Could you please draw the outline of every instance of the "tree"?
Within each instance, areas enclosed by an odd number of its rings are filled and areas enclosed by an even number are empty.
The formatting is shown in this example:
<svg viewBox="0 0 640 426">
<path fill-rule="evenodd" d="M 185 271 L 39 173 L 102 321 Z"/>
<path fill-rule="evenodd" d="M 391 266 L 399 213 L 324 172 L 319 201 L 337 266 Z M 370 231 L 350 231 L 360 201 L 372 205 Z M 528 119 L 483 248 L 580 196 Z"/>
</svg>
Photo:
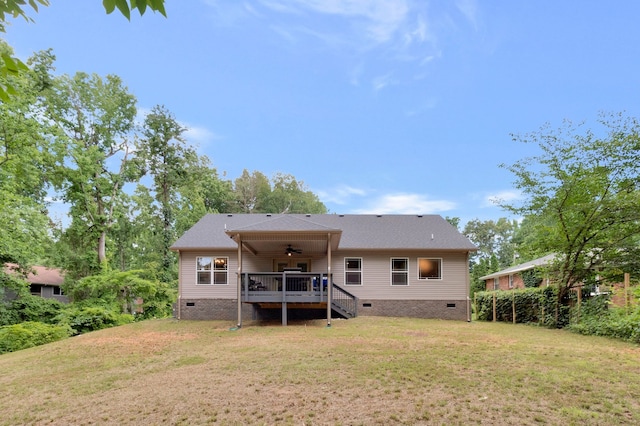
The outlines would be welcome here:
<svg viewBox="0 0 640 426">
<path fill-rule="evenodd" d="M 261 212 L 271 192 L 271 186 L 268 178 L 262 172 L 255 171 L 251 174 L 244 168 L 242 175 L 234 181 L 234 187 L 235 201 L 237 205 L 237 211 L 243 213 L 250 213 Z"/>
<path fill-rule="evenodd" d="M 159 218 L 161 222 L 157 234 L 160 240 L 155 248 L 161 255 L 161 269 L 163 273 L 162 279 L 167 282 L 171 280 L 171 272 L 174 267 L 175 259 L 170 247 L 176 237 L 175 230 L 175 216 L 176 202 L 179 190 L 186 180 L 190 161 L 197 157 L 195 150 L 185 145 L 182 135 L 186 129 L 178 123 L 174 116 L 165 108 L 157 105 L 145 118 L 142 132 L 143 136 L 136 154 L 138 162 L 151 177 L 153 182 L 152 188 L 157 206 L 158 214 L 154 216 Z"/>
<path fill-rule="evenodd" d="M 500 218 L 496 221 L 491 220 L 483 221 L 476 219 L 469 221 L 465 226 L 463 232 L 478 248 L 478 252 L 473 256 L 481 258 L 488 259 L 492 256 L 496 256 L 500 268 L 505 268 L 512 265 L 515 259 L 515 247 L 513 241 L 513 237 L 518 228 L 517 221 L 504 218 Z"/>
<path fill-rule="evenodd" d="M 70 204 L 71 226 L 77 232 L 84 233 L 84 237 L 93 241 L 98 262 L 106 261 L 106 243 L 107 233 L 113 223 L 115 209 L 121 199 L 124 184 L 135 179 L 139 173 L 130 157 L 136 109 L 134 96 L 129 93 L 118 76 L 109 75 L 105 78 L 80 72 L 73 76 L 60 76 L 49 94 L 46 116 L 56 127 L 51 137 L 56 159 L 55 185 L 62 193 L 63 200 Z"/>
<path fill-rule="evenodd" d="M 47 51 L 33 57 L 29 62 L 34 65 L 34 70 L 15 76 L 0 76 L 0 84 L 8 82 L 19 90 L 8 102 L 0 103 L 0 264 L 7 262 L 17 263 L 24 268 L 43 258 L 45 246 L 49 243 L 47 209 L 45 198 L 48 183 L 47 176 L 51 169 L 51 158 L 46 149 L 46 141 L 42 135 L 46 126 L 37 119 L 39 112 L 39 98 L 47 80 L 52 61 L 52 57 Z M 0 43 L 0 52 L 11 54 L 11 49 L 5 43 Z"/>
<path fill-rule="evenodd" d="M 458 217 L 451 217 L 447 216 L 446 215 L 445 220 L 457 229 L 459 229 L 461 219 Z"/>
<path fill-rule="evenodd" d="M 565 300 L 569 290 L 588 280 L 596 272 L 616 275 L 623 271 L 638 270 L 638 237 L 640 229 L 640 127 L 637 120 L 620 115 L 600 116 L 599 122 L 602 126 L 598 133 L 566 122 L 562 128 L 554 131 L 544 126 L 540 131 L 524 136 L 514 136 L 515 141 L 538 144 L 540 154 L 503 166 L 514 174 L 516 187 L 526 196 L 521 205 L 503 204 L 508 210 L 526 217 L 534 231 L 528 239 L 532 253 L 543 254 L 555 253 L 559 256 L 549 270 L 557 277 L 559 288 L 559 301 Z"/>
<path fill-rule="evenodd" d="M 326 206 L 322 203 L 316 195 L 307 189 L 302 181 L 297 181 L 293 175 L 278 173 L 272 179 L 272 190 L 264 207 L 266 213 L 298 213 L 323 214 L 327 212 Z"/>
</svg>

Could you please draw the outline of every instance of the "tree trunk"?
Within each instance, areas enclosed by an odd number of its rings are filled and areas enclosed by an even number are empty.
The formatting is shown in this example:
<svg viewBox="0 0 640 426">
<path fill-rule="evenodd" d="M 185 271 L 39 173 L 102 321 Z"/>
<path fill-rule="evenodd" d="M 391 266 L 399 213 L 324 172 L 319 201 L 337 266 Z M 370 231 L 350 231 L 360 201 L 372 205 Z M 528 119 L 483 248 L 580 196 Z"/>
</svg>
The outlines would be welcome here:
<svg viewBox="0 0 640 426">
<path fill-rule="evenodd" d="M 106 232 L 102 231 L 99 237 L 98 246 L 98 259 L 100 264 L 102 264 L 106 259 Z"/>
</svg>

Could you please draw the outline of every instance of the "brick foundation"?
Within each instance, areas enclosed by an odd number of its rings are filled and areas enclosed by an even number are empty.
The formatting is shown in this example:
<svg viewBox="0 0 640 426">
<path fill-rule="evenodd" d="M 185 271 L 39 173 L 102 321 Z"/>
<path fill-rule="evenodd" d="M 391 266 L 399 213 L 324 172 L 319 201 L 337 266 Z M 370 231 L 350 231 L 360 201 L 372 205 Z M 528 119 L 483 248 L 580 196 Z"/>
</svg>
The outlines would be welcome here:
<svg viewBox="0 0 640 426">
<path fill-rule="evenodd" d="M 468 320 L 467 311 L 467 300 L 461 300 L 375 300 L 359 299 L 358 312 L 358 316 L 374 316 L 407 317 L 437 319 L 454 320 L 460 320 L 464 321 Z"/>
<path fill-rule="evenodd" d="M 375 300 L 359 299 L 358 316 L 367 316 L 408 317 L 467 321 L 467 300 Z M 230 299 L 181 299 L 180 304 L 180 319 L 189 320 L 220 320 L 237 321 L 237 301 Z M 281 309 L 260 309 L 250 304 L 242 303 L 242 320 L 275 320 L 281 318 Z M 301 312 L 305 310 L 289 309 L 287 318 L 292 319 L 326 318 L 326 310 L 309 310 L 309 312 Z"/>
<path fill-rule="evenodd" d="M 222 320 L 237 321 L 237 300 L 227 299 L 182 299 L 180 302 L 180 310 L 179 319 L 190 320 Z M 253 306 L 245 303 L 242 303 L 242 320 L 251 320 L 255 317 Z M 178 318 L 178 311 L 174 314 Z"/>
</svg>

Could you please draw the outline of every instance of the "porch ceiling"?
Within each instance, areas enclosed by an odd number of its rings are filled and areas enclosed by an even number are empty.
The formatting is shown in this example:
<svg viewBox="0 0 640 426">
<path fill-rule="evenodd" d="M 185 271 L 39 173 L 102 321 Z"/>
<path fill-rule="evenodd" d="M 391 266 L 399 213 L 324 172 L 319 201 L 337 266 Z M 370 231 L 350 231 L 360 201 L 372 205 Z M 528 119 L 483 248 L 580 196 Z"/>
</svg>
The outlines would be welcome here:
<svg viewBox="0 0 640 426">
<path fill-rule="evenodd" d="M 280 256 L 284 254 L 289 244 L 294 249 L 302 251 L 299 253 L 293 253 L 293 256 L 318 255 L 327 253 L 328 247 L 328 233 L 308 232 L 279 232 L 275 233 L 271 232 L 265 233 L 243 233 L 237 234 L 231 237 L 237 242 L 241 238 L 244 249 L 255 254 Z M 334 233 L 331 240 L 332 251 L 337 249 L 340 237 L 340 233 Z"/>
</svg>

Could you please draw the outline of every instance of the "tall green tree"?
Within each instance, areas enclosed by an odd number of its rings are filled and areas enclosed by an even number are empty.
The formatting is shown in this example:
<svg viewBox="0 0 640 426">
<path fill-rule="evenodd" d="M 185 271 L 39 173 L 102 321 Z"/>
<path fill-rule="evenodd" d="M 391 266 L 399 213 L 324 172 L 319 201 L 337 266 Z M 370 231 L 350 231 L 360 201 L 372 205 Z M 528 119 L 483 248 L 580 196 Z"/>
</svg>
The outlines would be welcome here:
<svg viewBox="0 0 640 426">
<path fill-rule="evenodd" d="M 161 255 L 161 269 L 164 275 L 163 279 L 169 282 L 176 258 L 170 250 L 170 246 L 176 238 L 175 227 L 175 211 L 180 187 L 185 185 L 190 164 L 197 156 L 194 149 L 186 145 L 182 135 L 186 130 L 164 106 L 156 106 L 145 118 L 142 131 L 142 138 L 136 153 L 139 164 L 143 166 L 144 170 L 152 179 L 152 192 L 155 196 L 154 205 L 158 214 L 150 217 L 157 217 L 160 221 L 157 231 L 159 241 L 155 248 Z"/>
<path fill-rule="evenodd" d="M 272 190 L 264 207 L 266 213 L 298 213 L 323 214 L 327 212 L 326 206 L 320 201 L 316 194 L 307 189 L 303 182 L 297 180 L 293 175 L 278 173 L 272 179 Z"/>
<path fill-rule="evenodd" d="M 178 215 L 176 221 L 176 231 L 179 236 L 185 232 L 207 213 L 214 213 L 231 212 L 233 203 L 232 185 L 229 181 L 220 179 L 216 169 L 212 167 L 210 159 L 205 156 L 196 156 L 191 160 L 186 174 L 187 178 L 179 190 L 180 194 L 177 203 Z"/>
<path fill-rule="evenodd" d="M 103 262 L 107 259 L 106 246 L 107 234 L 113 223 L 115 210 L 122 197 L 123 186 L 138 177 L 139 173 L 131 159 L 136 102 L 135 97 L 129 93 L 118 76 L 109 75 L 105 78 L 80 72 L 71 77 L 66 75 L 57 78 L 48 97 L 46 118 L 56 126 L 51 136 L 52 146 L 56 156 L 55 185 L 62 195 L 62 199 L 69 204 L 73 231 L 95 247 L 94 252 L 98 262 Z"/>
<path fill-rule="evenodd" d="M 242 175 L 234 180 L 234 191 L 236 208 L 235 211 L 243 213 L 251 213 L 262 212 L 271 192 L 271 185 L 268 178 L 262 173 L 258 171 L 253 171 L 250 175 L 248 170 L 244 169 Z"/>
<path fill-rule="evenodd" d="M 569 122 L 556 131 L 545 127 L 535 133 L 514 137 L 516 141 L 538 145 L 540 154 L 503 166 L 514 174 L 516 187 L 526 196 L 522 204 L 503 204 L 511 211 L 527 218 L 535 230 L 527 241 L 538 254 L 556 253 L 559 257 L 550 270 L 557 278 L 560 286 L 559 299 L 562 300 L 570 289 L 586 281 L 596 272 L 620 276 L 623 271 L 638 271 L 640 221 L 640 128 L 636 119 L 619 114 L 600 117 L 597 131 L 584 129 Z"/>
<path fill-rule="evenodd" d="M 19 91 L 6 102 L 0 103 L 0 263 L 9 262 L 18 263 L 22 268 L 43 259 L 45 247 L 49 242 L 46 193 L 48 188 L 48 176 L 51 169 L 52 158 L 47 150 L 47 142 L 43 136 L 47 125 L 38 120 L 40 109 L 40 99 L 49 77 L 53 59 L 49 52 L 43 52 L 28 60 L 34 66 L 33 70 L 19 75 L 0 76 L 0 83 L 8 82 Z M 0 41 L 0 51 L 9 54 L 13 53 L 6 43 Z"/>
<path fill-rule="evenodd" d="M 470 220 L 465 226 L 463 233 L 478 247 L 478 251 L 473 258 L 483 258 L 488 259 L 492 256 L 496 256 L 500 268 L 505 268 L 512 265 L 516 258 L 516 253 L 513 238 L 518 228 L 518 222 L 514 220 L 510 220 L 506 218 L 499 218 L 497 221 L 491 220 L 482 221 L 478 219 Z"/>
</svg>

